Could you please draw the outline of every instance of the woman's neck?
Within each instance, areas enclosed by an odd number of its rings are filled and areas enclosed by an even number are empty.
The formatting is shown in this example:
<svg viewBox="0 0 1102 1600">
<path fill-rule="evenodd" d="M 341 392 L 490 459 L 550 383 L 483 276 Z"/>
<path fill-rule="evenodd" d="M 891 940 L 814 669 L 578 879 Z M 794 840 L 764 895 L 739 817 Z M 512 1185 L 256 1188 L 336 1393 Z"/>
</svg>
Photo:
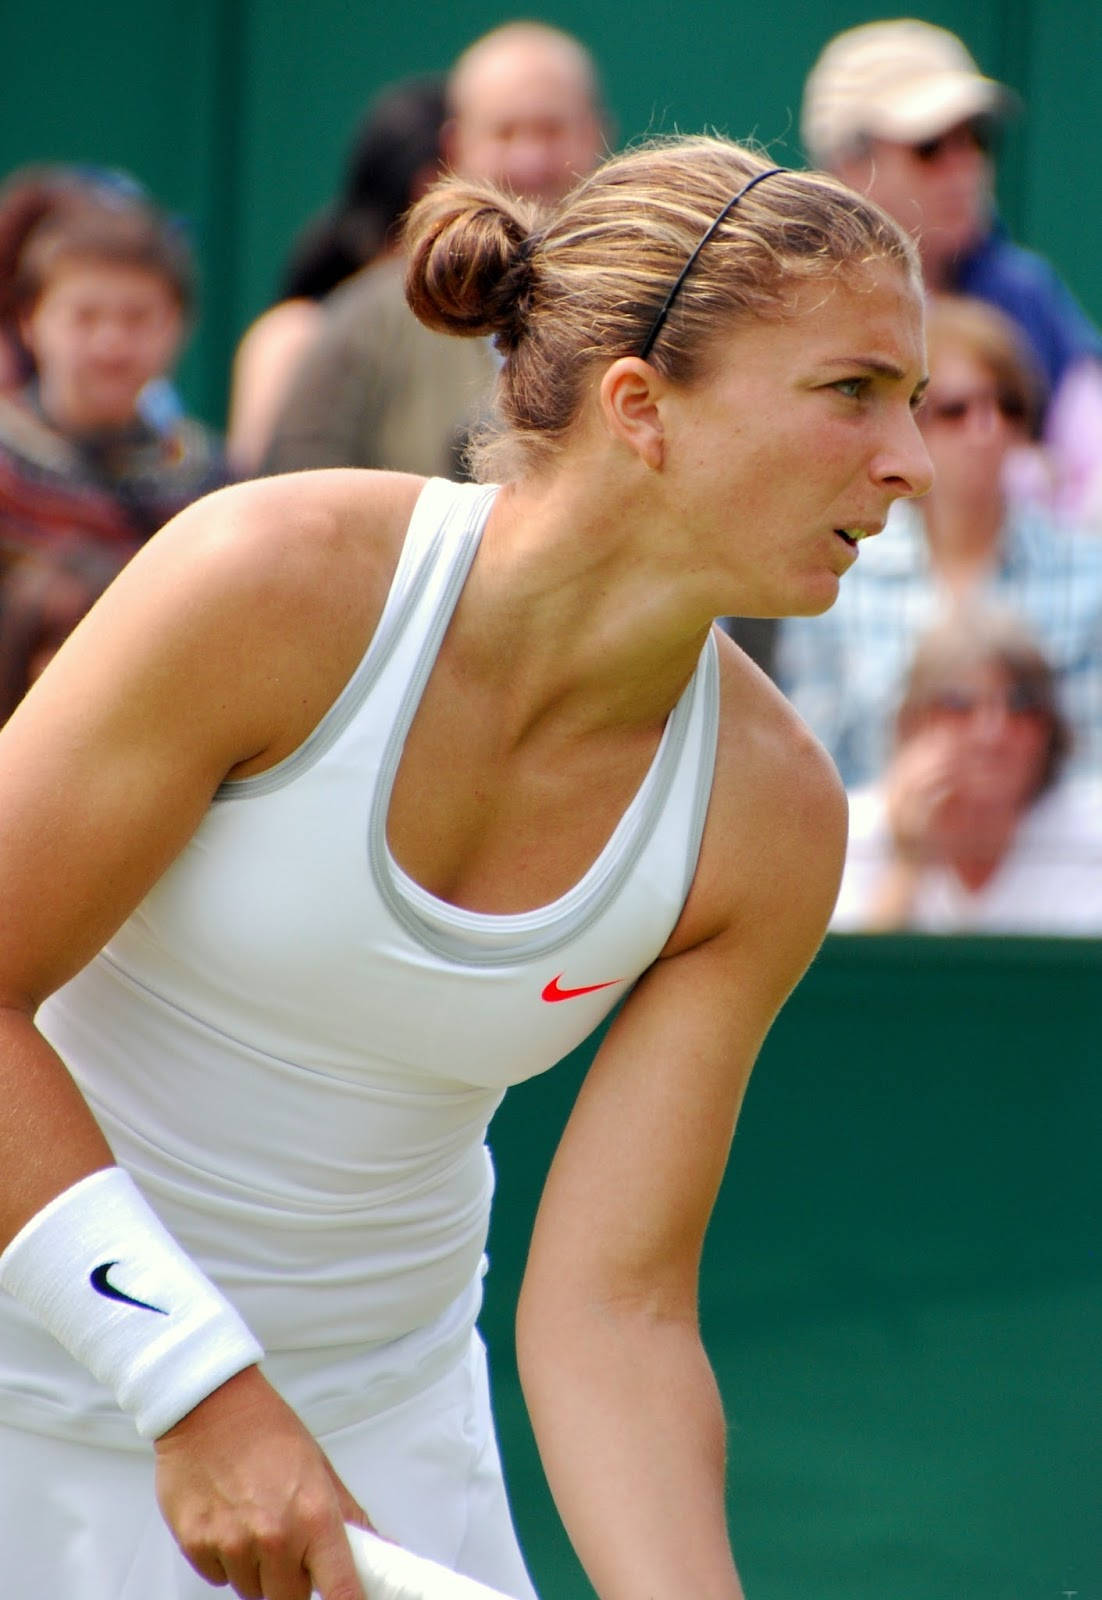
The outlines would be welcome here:
<svg viewBox="0 0 1102 1600">
<path fill-rule="evenodd" d="M 955 843 L 949 844 L 944 857 L 945 864 L 969 894 L 979 893 L 997 874 L 1013 845 L 1022 815 L 1016 808 L 984 816 L 982 829 L 972 831 Z"/>
<path fill-rule="evenodd" d="M 959 593 L 972 587 L 983 579 L 997 564 L 1000 556 L 1002 527 L 1005 519 L 1005 504 L 1001 498 L 994 504 L 988 501 L 981 505 L 948 507 L 931 496 L 921 506 L 931 564 L 940 581 L 953 591 Z"/>
<path fill-rule="evenodd" d="M 88 438 L 124 432 L 134 427 L 139 420 L 136 400 L 126 416 L 106 415 L 85 403 L 79 394 L 59 388 L 40 377 L 36 387 L 37 406 L 42 415 L 51 426 L 61 433 L 77 438 Z"/>
<path fill-rule="evenodd" d="M 569 486 L 545 486 L 540 496 L 530 498 L 519 485 L 504 489 L 487 525 L 480 553 L 456 613 L 451 639 L 472 653 L 471 670 L 505 673 L 513 696 L 537 710 L 551 706 L 583 722 L 647 722 L 666 715 L 690 679 L 712 622 L 694 589 L 685 562 L 680 572 L 672 570 L 653 525 L 628 499 L 578 496 Z M 593 504 L 616 505 L 616 512 L 594 516 Z"/>
</svg>

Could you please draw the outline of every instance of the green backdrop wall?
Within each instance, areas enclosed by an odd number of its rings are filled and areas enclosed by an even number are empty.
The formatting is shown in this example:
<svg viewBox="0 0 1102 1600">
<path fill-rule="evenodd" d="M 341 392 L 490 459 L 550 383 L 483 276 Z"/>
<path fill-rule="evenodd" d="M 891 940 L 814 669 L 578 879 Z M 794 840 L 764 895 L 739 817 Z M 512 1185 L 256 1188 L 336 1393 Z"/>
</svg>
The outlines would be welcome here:
<svg viewBox="0 0 1102 1600">
<path fill-rule="evenodd" d="M 212 421 L 222 418 L 229 357 L 238 334 L 273 293 L 281 260 L 294 231 L 332 192 L 348 138 L 367 99 L 380 85 L 403 74 L 445 68 L 468 40 L 515 13 L 483 0 L 430 0 L 418 7 L 342 0 L 120 0 L 95 8 L 79 0 L 0 1 L 0 29 L 6 69 L 0 112 L 0 173 L 35 159 L 77 160 L 126 167 L 192 222 L 206 278 L 202 319 L 181 374 L 186 397 Z M 838 29 L 885 13 L 866 0 L 777 0 L 769 7 L 731 0 L 634 0 L 550 0 L 537 8 L 519 8 L 571 29 L 589 42 L 601 63 L 621 142 L 649 132 L 713 126 L 738 137 L 755 136 L 786 160 L 800 157 L 795 129 L 802 79 L 823 42 Z M 1007 140 L 1000 171 L 1002 207 L 1017 236 L 1051 254 L 1093 314 L 1102 321 L 1102 264 L 1098 218 L 1102 213 L 1102 7 L 1097 0 L 960 0 L 942 5 L 922 2 L 908 10 L 959 30 L 985 69 L 1019 89 L 1028 114 Z"/>
<path fill-rule="evenodd" d="M 709 1236 L 702 1281 L 702 1321 L 730 1420 L 730 1512 L 746 1593 L 761 1600 L 1102 1600 L 1102 1253 L 1100 1247 L 1102 1148 L 1102 943 L 833 937 L 779 1018 L 754 1073 Z M 539 1591 L 549 1600 L 591 1595 L 554 1516 L 524 1415 L 512 1360 L 511 1315 L 542 1174 L 591 1051 L 584 1048 L 552 1072 L 510 1093 L 490 1130 L 499 1179 L 484 1325 L 493 1358 L 498 1418 L 518 1523 Z"/>
</svg>

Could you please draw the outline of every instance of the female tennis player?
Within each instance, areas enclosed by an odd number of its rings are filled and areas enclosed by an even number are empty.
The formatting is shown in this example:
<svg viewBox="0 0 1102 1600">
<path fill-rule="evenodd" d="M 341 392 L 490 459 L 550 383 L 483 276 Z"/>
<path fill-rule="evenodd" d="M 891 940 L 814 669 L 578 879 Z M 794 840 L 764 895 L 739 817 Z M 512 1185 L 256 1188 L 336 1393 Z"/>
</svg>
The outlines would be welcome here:
<svg viewBox="0 0 1102 1600">
<path fill-rule="evenodd" d="M 517 1598 L 532 1595 L 509 1523 L 475 1328 L 492 1181 L 483 1135 L 507 1085 L 551 1067 L 617 1006 L 547 1178 L 520 1303 L 517 1352 L 550 1487 L 601 1600 L 734 1600 L 741 1592 L 725 1523 L 723 1413 L 695 1320 L 698 1256 L 752 1062 L 772 1019 L 820 944 L 840 878 L 846 809 L 833 768 L 770 683 L 711 625 L 714 616 L 821 612 L 895 498 L 924 491 L 930 470 L 912 412 L 923 378 L 920 286 L 911 243 L 883 214 L 827 177 L 775 170 L 734 144 L 689 138 L 614 157 L 546 217 L 495 191 L 449 181 L 422 200 L 410 221 L 409 299 L 430 326 L 498 338 L 503 432 L 473 485 L 352 471 L 303 474 L 223 490 L 177 517 L 125 570 L 37 682 L 0 738 L 0 965 L 3 1071 L 0 1510 L 6 1581 L 15 1593 L 81 1600 L 192 1600 L 209 1581 L 264 1600 L 361 1600 L 344 1523 L 363 1524 Z"/>
</svg>

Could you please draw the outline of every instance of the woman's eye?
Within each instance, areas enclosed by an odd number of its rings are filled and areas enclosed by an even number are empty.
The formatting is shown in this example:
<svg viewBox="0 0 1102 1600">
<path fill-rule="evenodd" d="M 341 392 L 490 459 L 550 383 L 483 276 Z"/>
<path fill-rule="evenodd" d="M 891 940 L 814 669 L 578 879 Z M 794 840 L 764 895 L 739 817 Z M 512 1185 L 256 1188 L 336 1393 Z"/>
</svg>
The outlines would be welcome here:
<svg viewBox="0 0 1102 1600">
<path fill-rule="evenodd" d="M 858 399 L 862 398 L 867 389 L 869 380 L 863 376 L 841 380 L 834 385 L 835 389 L 847 398 Z"/>
</svg>

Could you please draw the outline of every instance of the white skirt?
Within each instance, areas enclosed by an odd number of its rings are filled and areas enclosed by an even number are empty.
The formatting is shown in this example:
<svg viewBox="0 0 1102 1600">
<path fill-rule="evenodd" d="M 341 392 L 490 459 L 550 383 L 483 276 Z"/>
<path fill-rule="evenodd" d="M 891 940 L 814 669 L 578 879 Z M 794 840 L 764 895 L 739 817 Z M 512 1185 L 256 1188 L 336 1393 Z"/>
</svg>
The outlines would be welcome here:
<svg viewBox="0 0 1102 1600">
<path fill-rule="evenodd" d="M 511 1522 L 491 1415 L 484 1346 L 475 1332 L 465 1357 L 426 1388 L 374 1416 L 319 1437 L 335 1469 L 381 1533 L 406 1547 L 522 1600 L 536 1600 Z M 3 1593 L 30 1600 L 210 1600 L 215 1592 L 186 1563 L 161 1517 L 154 1495 L 152 1453 L 57 1438 L 0 1422 L 0 1565 Z"/>
</svg>

